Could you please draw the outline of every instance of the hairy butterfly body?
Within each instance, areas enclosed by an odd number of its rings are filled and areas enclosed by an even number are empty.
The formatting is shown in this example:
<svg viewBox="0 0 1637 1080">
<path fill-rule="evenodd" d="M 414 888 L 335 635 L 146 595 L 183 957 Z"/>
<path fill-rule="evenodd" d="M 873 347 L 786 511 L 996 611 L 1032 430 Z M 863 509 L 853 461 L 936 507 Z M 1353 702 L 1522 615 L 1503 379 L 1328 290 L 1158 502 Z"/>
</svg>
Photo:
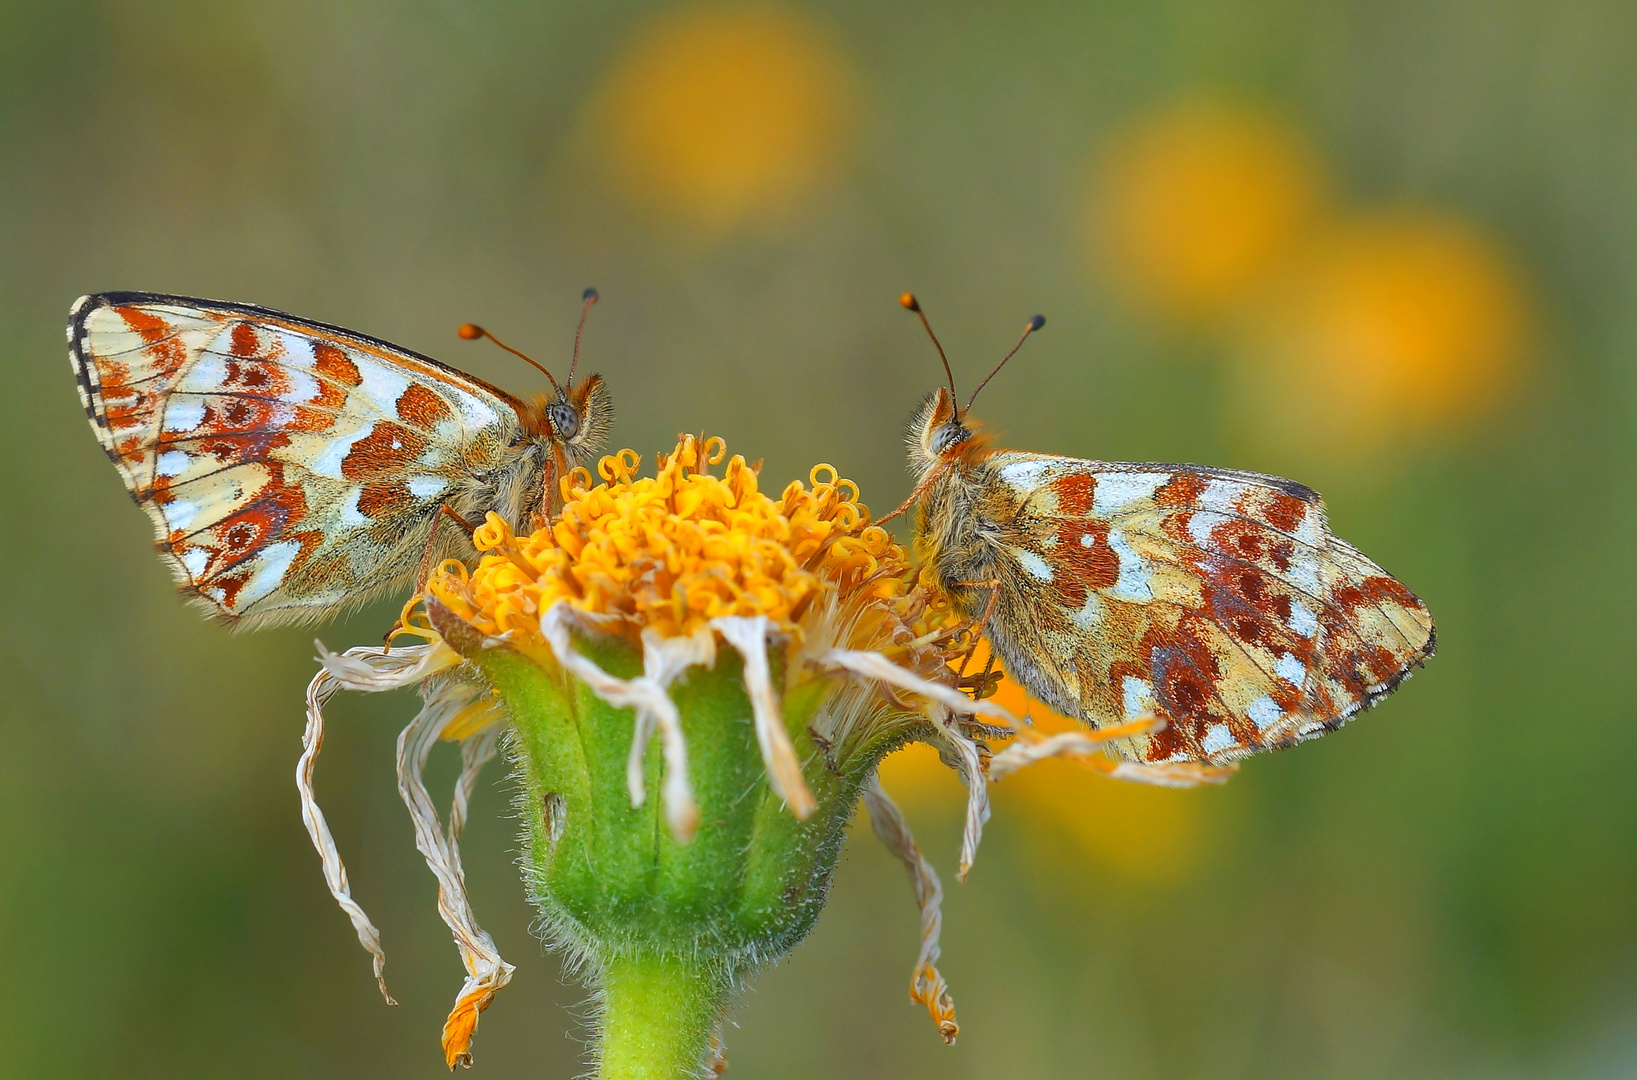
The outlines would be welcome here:
<svg viewBox="0 0 1637 1080">
<path fill-rule="evenodd" d="M 972 431 L 951 390 L 940 389 L 924 403 L 909 432 L 918 546 L 958 613 L 982 626 L 1006 673 L 1054 709 L 1098 729 L 1153 717 L 1164 726 L 1114 743 L 1120 756 L 1146 766 L 1221 765 L 1332 731 L 1389 693 L 1434 652 L 1435 632 L 1430 612 L 1416 596 L 1354 548 L 1330 534 L 1320 496 L 1298 483 L 1271 476 L 1191 465 L 1103 462 L 992 448 Z M 1044 323 L 1037 315 L 1024 336 Z"/>
<path fill-rule="evenodd" d="M 474 522 L 493 510 L 511 523 L 549 508 L 556 477 L 600 451 L 611 419 L 611 401 L 599 375 L 530 403 L 429 358 L 361 334 L 249 305 L 143 293 L 107 293 L 80 298 L 67 323 L 70 357 L 88 419 L 131 494 L 154 523 L 158 549 L 184 591 L 210 613 L 244 627 L 320 620 L 409 580 L 431 550 L 467 553 L 464 530 L 437 525 L 446 510 Z"/>
</svg>

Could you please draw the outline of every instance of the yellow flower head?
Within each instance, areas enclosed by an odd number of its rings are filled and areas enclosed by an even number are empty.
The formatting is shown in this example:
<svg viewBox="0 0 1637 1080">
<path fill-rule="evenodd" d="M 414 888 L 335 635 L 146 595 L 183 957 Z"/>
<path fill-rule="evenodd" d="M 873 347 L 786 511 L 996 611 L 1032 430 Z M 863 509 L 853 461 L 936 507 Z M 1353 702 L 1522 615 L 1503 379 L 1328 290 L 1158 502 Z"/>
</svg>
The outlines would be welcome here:
<svg viewBox="0 0 1637 1080">
<path fill-rule="evenodd" d="M 757 469 L 740 456 L 730 458 L 720 478 L 708 470 L 727 456 L 722 440 L 684 436 L 673 453 L 660 456 L 655 477 L 635 476 L 639 458 L 629 450 L 602 459 L 597 468 L 604 482 L 593 487 L 588 472 L 576 470 L 562 480 L 564 508 L 551 528 L 520 538 L 492 512 L 473 538 L 483 558 L 469 577 L 461 563 L 448 563 L 428 582 L 428 593 L 469 624 L 492 637 L 514 632 L 539 637 L 541 615 L 561 600 L 609 629 L 636 638 L 647 627 L 668 638 L 691 636 L 720 616 L 765 617 L 786 633 L 799 633 L 799 621 L 826 589 L 882 600 L 905 595 L 908 570 L 905 550 L 884 530 L 871 524 L 852 481 L 838 479 L 834 468 L 819 464 L 810 473 L 811 487 L 793 481 L 776 500 L 759 491 Z"/>
<path fill-rule="evenodd" d="M 907 564 L 904 548 L 870 521 L 853 481 L 838 478 L 831 465 L 816 465 L 809 476 L 812 489 L 795 480 L 774 500 L 756 487 L 756 469 L 736 454 L 719 477 L 709 471 L 728 456 L 724 441 L 683 436 L 673 453 L 661 456 L 655 476 L 635 476 L 639 458 L 629 449 L 598 461 L 599 485 L 582 469 L 563 477 L 563 511 L 555 524 L 528 537 L 515 537 L 499 515 L 491 514 L 472 539 L 484 556 L 469 578 L 461 563 L 447 563 L 427 584 L 427 594 L 491 638 L 511 632 L 539 638 L 541 615 L 562 600 L 608 629 L 636 638 L 648 627 L 668 638 L 688 637 L 719 617 L 762 615 L 786 632 L 796 632 L 807 609 L 827 588 L 882 600 L 904 595 Z"/>
</svg>

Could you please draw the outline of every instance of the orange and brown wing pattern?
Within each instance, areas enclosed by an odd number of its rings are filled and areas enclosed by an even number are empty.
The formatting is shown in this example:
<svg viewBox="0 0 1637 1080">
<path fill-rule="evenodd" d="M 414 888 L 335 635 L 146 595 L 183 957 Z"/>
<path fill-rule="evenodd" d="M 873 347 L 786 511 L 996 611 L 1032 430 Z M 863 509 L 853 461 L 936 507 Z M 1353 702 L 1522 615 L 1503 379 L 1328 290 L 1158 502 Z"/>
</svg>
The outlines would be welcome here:
<svg viewBox="0 0 1637 1080">
<path fill-rule="evenodd" d="M 118 293 L 84 297 L 72 309 L 68 330 L 70 354 L 89 421 L 133 496 L 155 525 L 159 549 L 183 586 L 217 615 L 250 621 L 319 618 L 412 571 L 438 509 L 476 475 L 503 464 L 521 435 L 518 411 L 505 394 L 433 361 L 360 335 L 247 305 L 148 294 Z"/>
<path fill-rule="evenodd" d="M 1019 678 L 1040 684 L 1041 696 L 1097 727 L 1153 714 L 1167 721 L 1166 727 L 1123 748 L 1137 761 L 1224 763 L 1331 731 L 1394 689 L 1434 648 L 1434 624 L 1424 603 L 1354 548 L 1330 535 L 1319 496 L 1303 486 L 1279 478 L 1186 465 L 1104 463 L 1003 451 L 986 460 L 1015 507 L 998 538 L 1017 566 L 1001 580 L 1024 584 L 1027 595 L 1032 641 L 996 641 L 1002 654 L 1030 653 Z"/>
</svg>

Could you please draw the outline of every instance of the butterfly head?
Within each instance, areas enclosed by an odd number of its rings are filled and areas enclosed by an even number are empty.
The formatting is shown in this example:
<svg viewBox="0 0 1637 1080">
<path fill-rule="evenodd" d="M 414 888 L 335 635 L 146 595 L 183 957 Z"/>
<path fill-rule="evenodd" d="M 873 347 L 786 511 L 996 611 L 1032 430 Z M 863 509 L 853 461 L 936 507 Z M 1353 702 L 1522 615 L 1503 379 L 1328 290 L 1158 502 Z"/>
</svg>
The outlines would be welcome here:
<svg viewBox="0 0 1637 1080">
<path fill-rule="evenodd" d="M 588 288 L 583 293 L 583 308 L 576 334 L 572 361 L 566 381 L 560 385 L 547 369 L 531 358 L 503 343 L 481 327 L 471 324 L 460 326 L 459 336 L 467 340 L 485 338 L 529 363 L 544 374 L 553 387 L 554 395 L 539 395 L 531 405 L 523 407 L 523 422 L 526 429 L 537 437 L 547 440 L 557 448 L 559 457 L 565 456 L 573 462 L 587 461 L 604 446 L 613 417 L 611 397 L 601 376 L 593 374 L 575 386 L 574 379 L 586 316 L 599 297 L 597 290 Z"/>
<path fill-rule="evenodd" d="M 604 446 L 613 417 L 611 396 L 601 376 L 593 374 L 576 385 L 563 386 L 555 395 L 540 395 L 531 406 L 531 426 L 543 436 L 562 447 L 569 457 L 577 461 L 586 461 Z"/>
<path fill-rule="evenodd" d="M 926 398 L 911 423 L 907 434 L 912 466 L 917 475 L 923 476 L 942 463 L 957 460 L 980 443 L 972 428 L 965 423 L 948 388 L 940 387 Z"/>
</svg>

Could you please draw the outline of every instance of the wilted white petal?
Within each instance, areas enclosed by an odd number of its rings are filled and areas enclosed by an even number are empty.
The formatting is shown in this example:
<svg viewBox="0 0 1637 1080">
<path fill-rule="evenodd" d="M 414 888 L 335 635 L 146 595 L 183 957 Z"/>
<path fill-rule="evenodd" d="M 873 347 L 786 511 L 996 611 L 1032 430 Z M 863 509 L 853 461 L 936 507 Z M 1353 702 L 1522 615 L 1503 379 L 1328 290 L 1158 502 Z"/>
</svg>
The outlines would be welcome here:
<svg viewBox="0 0 1637 1080">
<path fill-rule="evenodd" d="M 920 949 L 912 979 L 911 998 L 928 1008 L 946 1043 L 954 1043 L 959 1030 L 953 1004 L 944 980 L 936 966 L 940 953 L 942 887 L 937 874 L 920 852 L 908 824 L 899 809 L 882 788 L 877 775 L 872 774 L 862 788 L 862 798 L 869 812 L 873 831 L 889 849 L 904 862 L 914 889 L 920 911 Z"/>
<path fill-rule="evenodd" d="M 818 663 L 824 666 L 840 667 L 862 676 L 875 679 L 927 698 L 961 714 L 989 716 L 1016 730 L 1022 725 L 1010 712 L 993 702 L 974 700 L 954 688 L 927 680 L 897 665 L 876 651 L 832 649 L 818 656 Z"/>
<path fill-rule="evenodd" d="M 468 974 L 444 1028 L 444 1046 L 448 1064 L 469 1063 L 469 1047 L 477 1016 L 497 991 L 508 983 L 515 969 L 500 957 L 492 939 L 477 923 L 469 903 L 456 840 L 464 820 L 465 805 L 478 770 L 493 754 L 497 731 L 488 728 L 470 741 L 477 744 L 469 750 L 463 746 L 463 771 L 456 790 L 456 814 L 452 814 L 449 832 L 445 834 L 422 776 L 429 752 L 451 717 L 469 704 L 476 691 L 470 684 L 447 682 L 434 686 L 421 711 L 400 734 L 397 744 L 398 787 L 414 826 L 416 844 L 438 881 L 438 911 L 451 931 Z"/>
<path fill-rule="evenodd" d="M 324 815 L 317 804 L 313 788 L 313 775 L 324 738 L 323 707 L 342 685 L 327 664 L 310 681 L 306 694 L 307 720 L 303 738 L 303 752 L 298 762 L 296 778 L 303 820 L 321 860 L 326 884 L 332 896 L 351 921 L 361 945 L 373 957 L 373 969 L 382 995 L 389 1004 L 396 1005 L 384 982 L 384 953 L 378 931 L 360 905 L 352 898 L 347 874 Z"/>
<path fill-rule="evenodd" d="M 462 663 L 460 656 L 442 642 L 388 649 L 382 646 L 360 646 L 351 648 L 342 654 L 331 653 L 321 642 L 315 641 L 319 661 L 341 687 L 362 692 L 382 692 L 407 686 Z"/>
<path fill-rule="evenodd" d="M 989 765 L 989 778 L 995 782 L 1030 764 L 1053 757 L 1075 758 L 1098 754 L 1110 739 L 1122 737 L 1126 732 L 1116 735 L 1107 734 L 1093 730 L 1071 730 L 1044 737 L 1037 741 L 1018 741 L 993 757 Z"/>
<path fill-rule="evenodd" d="M 806 820 L 817 806 L 804 779 L 771 682 L 767 654 L 767 642 L 774 625 L 765 617 L 724 616 L 713 619 L 710 623 L 743 658 L 743 680 L 753 711 L 755 730 L 771 787 L 788 805 L 797 818 Z"/>
<path fill-rule="evenodd" d="M 977 744 L 959 731 L 952 722 L 952 714 L 935 705 L 928 709 L 927 714 L 959 761 L 959 775 L 967 787 L 968 797 L 956 880 L 964 882 L 972 867 L 981 838 L 983 828 L 990 816 L 990 808 L 985 770 Z"/>
<path fill-rule="evenodd" d="M 664 795 L 667 820 L 674 837 L 684 841 L 691 838 L 698 824 L 699 815 L 687 776 L 686 747 L 678 711 L 665 686 L 689 665 L 714 660 L 714 639 L 704 641 L 708 634 L 670 640 L 644 633 L 644 676 L 625 681 L 609 674 L 572 648 L 570 629 L 575 612 L 565 602 L 557 602 L 541 618 L 540 629 L 558 661 L 568 672 L 586 684 L 600 699 L 617 708 L 632 708 L 636 716 L 632 753 L 628 761 L 628 781 L 633 805 L 641 805 L 646 797 L 641 764 L 647 741 L 656 725 L 660 730 L 667 768 Z"/>
<path fill-rule="evenodd" d="M 467 817 L 470 799 L 483 768 L 497 753 L 502 732 L 500 726 L 491 726 L 461 741 L 462 769 L 457 781 L 447 829 L 449 849 L 456 869 L 461 870 L 459 843 Z"/>
</svg>

